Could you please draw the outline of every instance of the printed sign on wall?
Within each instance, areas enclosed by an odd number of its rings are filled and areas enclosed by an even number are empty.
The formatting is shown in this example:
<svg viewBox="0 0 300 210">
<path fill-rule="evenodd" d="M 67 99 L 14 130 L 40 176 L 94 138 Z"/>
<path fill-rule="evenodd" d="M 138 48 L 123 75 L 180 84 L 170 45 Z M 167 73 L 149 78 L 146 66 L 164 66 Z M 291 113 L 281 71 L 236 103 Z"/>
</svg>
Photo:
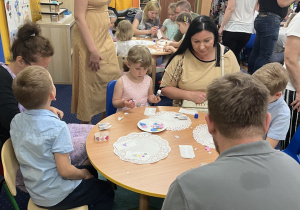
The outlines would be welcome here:
<svg viewBox="0 0 300 210">
<path fill-rule="evenodd" d="M 4 0 L 6 13 L 7 18 L 8 28 L 10 36 L 10 43 L 12 44 L 17 34 L 18 28 L 27 20 L 31 20 L 31 17 L 30 4 L 29 0 Z"/>
</svg>

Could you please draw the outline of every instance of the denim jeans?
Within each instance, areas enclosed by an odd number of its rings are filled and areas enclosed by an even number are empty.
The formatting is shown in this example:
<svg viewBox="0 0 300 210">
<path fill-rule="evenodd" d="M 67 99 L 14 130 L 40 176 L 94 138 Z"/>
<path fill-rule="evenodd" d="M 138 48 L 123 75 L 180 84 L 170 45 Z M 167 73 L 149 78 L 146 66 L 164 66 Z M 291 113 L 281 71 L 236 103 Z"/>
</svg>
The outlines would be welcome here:
<svg viewBox="0 0 300 210">
<path fill-rule="evenodd" d="M 256 18 L 254 23 L 254 27 L 256 31 L 256 35 L 253 48 L 249 57 L 248 64 L 248 71 L 251 75 L 252 74 L 258 69 L 269 62 L 271 57 L 278 38 L 279 31 L 281 19 L 280 17 L 273 14 L 268 13 L 267 15 L 265 14 L 259 14 Z"/>
</svg>

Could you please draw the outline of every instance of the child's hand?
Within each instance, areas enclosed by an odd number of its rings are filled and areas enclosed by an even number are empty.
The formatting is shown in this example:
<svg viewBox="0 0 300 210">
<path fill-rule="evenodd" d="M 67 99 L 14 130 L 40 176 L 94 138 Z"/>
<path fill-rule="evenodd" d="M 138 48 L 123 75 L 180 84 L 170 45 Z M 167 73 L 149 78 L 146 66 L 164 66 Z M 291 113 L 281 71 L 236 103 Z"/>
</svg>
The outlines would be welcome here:
<svg viewBox="0 0 300 210">
<path fill-rule="evenodd" d="M 173 46 L 169 46 L 165 45 L 163 49 L 165 50 L 163 51 L 175 53 L 176 51 L 176 50 Z"/>
<path fill-rule="evenodd" d="M 135 102 L 131 99 L 126 99 L 123 101 L 124 107 L 130 108 L 131 109 L 135 107 Z"/>
<path fill-rule="evenodd" d="M 162 100 L 161 99 L 159 96 L 155 96 L 154 98 L 154 102 L 152 103 L 158 103 Z"/>
<path fill-rule="evenodd" d="M 161 101 L 161 98 L 159 96 L 155 96 L 154 94 L 150 95 L 148 97 L 148 102 L 151 103 L 157 103 Z"/>
<path fill-rule="evenodd" d="M 62 111 L 54 107 L 50 106 L 50 111 L 54 113 L 56 115 L 61 119 L 63 118 L 64 114 Z"/>
<path fill-rule="evenodd" d="M 83 170 L 84 175 L 83 179 L 86 179 L 84 180 L 94 178 L 94 176 L 86 169 L 80 169 Z"/>
</svg>

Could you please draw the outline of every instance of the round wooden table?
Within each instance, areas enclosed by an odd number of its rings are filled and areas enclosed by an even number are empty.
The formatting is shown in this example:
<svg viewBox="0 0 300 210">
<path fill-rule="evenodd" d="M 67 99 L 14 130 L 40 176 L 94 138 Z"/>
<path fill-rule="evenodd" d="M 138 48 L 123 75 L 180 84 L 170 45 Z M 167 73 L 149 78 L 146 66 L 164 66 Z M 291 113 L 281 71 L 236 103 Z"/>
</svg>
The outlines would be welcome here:
<svg viewBox="0 0 300 210">
<path fill-rule="evenodd" d="M 175 180 L 177 176 L 186 171 L 214 161 L 218 157 L 218 153 L 213 149 L 211 149 L 212 154 L 209 154 L 201 144 L 197 143 L 193 137 L 193 129 L 200 124 L 206 124 L 204 117 L 204 113 L 198 112 L 199 118 L 195 120 L 192 115 L 188 115 L 193 123 L 189 128 L 179 131 L 163 131 L 155 134 L 168 141 L 171 148 L 170 152 L 166 158 L 155 163 L 149 164 L 135 164 L 121 160 L 113 151 L 113 145 L 120 137 L 125 136 L 133 132 L 143 132 L 137 127 L 137 123 L 142 119 L 149 118 L 143 114 L 146 107 L 141 107 L 125 111 L 130 114 L 124 116 L 124 112 L 119 112 L 108 117 L 102 120 L 101 123 L 106 122 L 110 123 L 112 127 L 106 131 L 110 132 L 109 140 L 105 142 L 98 142 L 94 140 L 94 134 L 99 131 L 98 125 L 94 126 L 89 135 L 86 142 L 87 153 L 90 160 L 93 165 L 105 178 L 122 187 L 140 194 L 140 209 L 148 209 L 149 196 L 165 198 L 170 184 Z M 179 145 L 192 145 L 195 150 L 195 158 L 191 159 L 183 159 L 180 154 Z M 178 112 L 180 108 L 175 107 L 160 106 L 156 108 L 156 112 L 165 111 L 171 111 Z M 117 117 L 125 117 L 119 121 Z"/>
</svg>

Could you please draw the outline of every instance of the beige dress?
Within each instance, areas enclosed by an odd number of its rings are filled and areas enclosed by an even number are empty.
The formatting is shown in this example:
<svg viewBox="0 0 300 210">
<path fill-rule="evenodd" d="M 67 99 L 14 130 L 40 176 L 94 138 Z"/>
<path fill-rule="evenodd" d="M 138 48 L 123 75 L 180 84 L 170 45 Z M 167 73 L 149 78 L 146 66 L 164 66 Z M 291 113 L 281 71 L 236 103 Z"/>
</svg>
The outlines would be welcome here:
<svg viewBox="0 0 300 210">
<path fill-rule="evenodd" d="M 91 70 L 88 64 L 90 56 L 88 51 L 81 37 L 80 31 L 76 24 L 75 25 L 73 31 L 73 41 L 72 70 L 73 75 L 72 82 L 72 96 L 71 113 L 77 113 L 77 118 L 83 121 L 90 121 L 93 116 L 106 110 L 106 88 L 109 81 L 117 79 L 120 77 L 120 73 L 115 48 L 109 30 L 110 22 L 108 12 L 108 0 L 89 0 L 86 15 L 86 21 L 99 53 L 102 59 L 100 62 L 100 69 L 96 72 Z"/>
</svg>

